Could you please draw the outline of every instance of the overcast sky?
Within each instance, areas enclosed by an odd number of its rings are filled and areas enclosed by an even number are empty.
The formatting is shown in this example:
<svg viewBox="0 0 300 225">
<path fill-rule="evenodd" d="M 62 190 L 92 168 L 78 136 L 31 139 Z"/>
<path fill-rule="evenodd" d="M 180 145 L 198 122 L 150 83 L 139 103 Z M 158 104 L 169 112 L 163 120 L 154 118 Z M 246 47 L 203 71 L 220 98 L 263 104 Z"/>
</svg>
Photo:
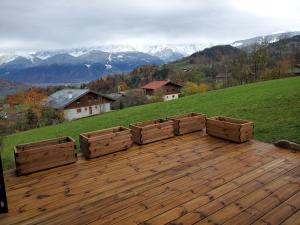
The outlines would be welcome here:
<svg viewBox="0 0 300 225">
<path fill-rule="evenodd" d="M 81 47 L 103 44 L 146 44 L 169 43 L 225 43 L 254 36 L 279 32 L 300 30 L 300 0 L 294 0 L 212 0 L 0 0 L 0 51 L 11 51 L 20 50 L 24 51 Z"/>
</svg>

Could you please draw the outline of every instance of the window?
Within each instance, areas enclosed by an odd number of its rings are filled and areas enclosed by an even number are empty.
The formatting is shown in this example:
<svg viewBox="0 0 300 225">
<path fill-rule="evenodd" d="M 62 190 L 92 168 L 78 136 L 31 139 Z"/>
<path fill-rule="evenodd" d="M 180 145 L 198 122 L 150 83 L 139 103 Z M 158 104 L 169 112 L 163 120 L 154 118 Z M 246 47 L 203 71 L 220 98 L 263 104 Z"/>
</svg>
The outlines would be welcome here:
<svg viewBox="0 0 300 225">
<path fill-rule="evenodd" d="M 81 108 L 77 108 L 77 113 L 81 113 Z"/>
<path fill-rule="evenodd" d="M 166 98 L 168 99 L 169 96 L 167 94 Z"/>
<path fill-rule="evenodd" d="M 80 104 L 80 99 L 79 99 L 75 101 L 77 102 L 75 103 Z"/>
<path fill-rule="evenodd" d="M 87 111 L 87 107 L 85 107 L 85 111 Z"/>
<path fill-rule="evenodd" d="M 99 106 L 95 105 L 95 109 L 99 108 L 97 107 Z"/>
<path fill-rule="evenodd" d="M 172 95 L 173 98 L 175 98 L 175 95 Z"/>
</svg>

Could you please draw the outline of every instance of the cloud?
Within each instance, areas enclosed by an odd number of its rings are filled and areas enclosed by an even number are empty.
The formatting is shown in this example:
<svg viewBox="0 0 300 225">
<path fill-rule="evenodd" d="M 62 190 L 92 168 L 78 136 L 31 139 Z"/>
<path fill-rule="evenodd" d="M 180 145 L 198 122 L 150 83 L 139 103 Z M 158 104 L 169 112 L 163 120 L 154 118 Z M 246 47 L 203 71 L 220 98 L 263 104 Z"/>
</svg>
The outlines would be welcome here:
<svg viewBox="0 0 300 225">
<path fill-rule="evenodd" d="M 97 0 L 28 0 L 24 1 L 14 0 L 0 0 L 0 51 L 29 50 L 79 47 L 99 44 L 114 43 L 140 44 L 145 43 L 186 43 L 190 42 L 199 43 L 223 43 L 254 36 L 279 31 L 300 30 L 300 4 L 295 0 L 278 1 L 274 0 L 230 0 L 226 1 L 216 0 L 207 1 L 203 0 L 114 0 L 107 1 Z"/>
</svg>

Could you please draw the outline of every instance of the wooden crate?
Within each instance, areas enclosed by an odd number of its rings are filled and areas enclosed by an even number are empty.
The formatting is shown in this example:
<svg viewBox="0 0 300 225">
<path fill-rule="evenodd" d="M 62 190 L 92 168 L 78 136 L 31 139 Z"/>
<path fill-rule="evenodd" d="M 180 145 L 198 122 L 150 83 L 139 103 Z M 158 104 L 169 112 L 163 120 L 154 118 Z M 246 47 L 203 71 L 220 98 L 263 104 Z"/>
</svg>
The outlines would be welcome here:
<svg viewBox="0 0 300 225">
<path fill-rule="evenodd" d="M 113 128 L 80 134 L 80 146 L 82 151 L 86 158 L 92 158 L 97 157 L 111 153 L 119 151 L 124 150 L 132 146 L 133 142 L 131 133 L 129 129 L 124 127 L 115 127 Z"/>
<path fill-rule="evenodd" d="M 76 162 L 77 160 L 76 145 L 74 140 L 70 137 L 61 137 L 63 138 L 58 138 L 37 142 L 19 145 L 15 146 L 14 151 L 16 167 L 18 176 L 35 172 L 43 170 Z"/>
<path fill-rule="evenodd" d="M 165 119 L 159 119 L 157 120 L 147 121 L 134 124 L 130 125 L 130 127 L 134 142 L 140 144 L 145 144 L 165 139 L 172 137 L 174 137 L 174 122 L 173 120 Z"/>
<path fill-rule="evenodd" d="M 250 121 L 232 118 L 226 117 L 216 116 L 218 117 L 207 118 L 206 121 L 206 130 L 207 134 L 225 139 L 240 143 L 247 141 L 253 138 L 254 123 Z"/>
<path fill-rule="evenodd" d="M 180 135 L 193 132 L 203 130 L 201 129 L 205 129 L 206 123 L 206 117 L 204 114 L 194 113 L 189 113 L 185 114 L 176 116 L 170 117 L 170 119 L 174 120 L 174 131 L 176 135 Z"/>
</svg>

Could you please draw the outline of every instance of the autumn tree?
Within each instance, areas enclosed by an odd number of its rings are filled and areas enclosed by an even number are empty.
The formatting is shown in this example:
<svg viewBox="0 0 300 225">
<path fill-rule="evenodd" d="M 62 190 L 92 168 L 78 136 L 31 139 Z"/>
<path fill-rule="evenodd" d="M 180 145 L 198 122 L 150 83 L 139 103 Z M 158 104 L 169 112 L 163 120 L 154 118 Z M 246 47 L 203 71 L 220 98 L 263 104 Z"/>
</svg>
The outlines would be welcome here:
<svg viewBox="0 0 300 225">
<path fill-rule="evenodd" d="M 25 96 L 25 92 L 19 92 L 14 94 L 8 95 L 6 97 L 5 102 L 11 106 L 14 106 L 23 104 Z"/>
<path fill-rule="evenodd" d="M 187 82 L 183 87 L 181 90 L 181 94 L 185 96 L 194 94 L 199 92 L 199 86 L 195 83 L 191 82 Z"/>
<path fill-rule="evenodd" d="M 33 129 L 31 128 L 35 128 L 39 126 L 38 116 L 35 113 L 30 107 L 26 112 L 26 128 Z"/>
<path fill-rule="evenodd" d="M 121 82 L 120 84 L 119 82 L 118 89 L 119 93 L 120 91 L 124 91 L 128 89 L 128 84 L 127 86 L 126 82 Z"/>
<path fill-rule="evenodd" d="M 198 89 L 199 87 L 199 92 L 202 93 L 204 93 L 208 91 L 208 85 L 204 83 L 200 83 Z"/>
</svg>

